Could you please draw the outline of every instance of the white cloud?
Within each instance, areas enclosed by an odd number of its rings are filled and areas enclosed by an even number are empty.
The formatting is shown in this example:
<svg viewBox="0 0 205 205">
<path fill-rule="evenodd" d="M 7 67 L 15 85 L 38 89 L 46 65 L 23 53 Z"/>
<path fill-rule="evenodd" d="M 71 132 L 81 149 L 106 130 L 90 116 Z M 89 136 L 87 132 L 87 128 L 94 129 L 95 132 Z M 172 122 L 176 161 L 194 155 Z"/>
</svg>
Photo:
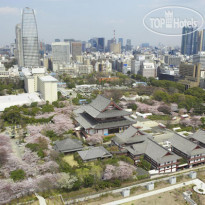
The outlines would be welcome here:
<svg viewBox="0 0 205 205">
<path fill-rule="evenodd" d="M 0 15 L 16 15 L 20 14 L 20 9 L 16 8 L 8 7 L 0 7 Z"/>
</svg>

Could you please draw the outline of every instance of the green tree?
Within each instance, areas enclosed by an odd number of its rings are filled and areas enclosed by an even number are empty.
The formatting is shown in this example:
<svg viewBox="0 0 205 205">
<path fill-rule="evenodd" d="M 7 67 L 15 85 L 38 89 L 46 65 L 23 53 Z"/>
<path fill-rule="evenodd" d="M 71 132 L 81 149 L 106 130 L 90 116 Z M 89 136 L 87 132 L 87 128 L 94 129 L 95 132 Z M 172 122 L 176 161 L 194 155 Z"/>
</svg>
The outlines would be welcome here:
<svg viewBox="0 0 205 205">
<path fill-rule="evenodd" d="M 23 180 L 24 179 L 26 175 L 24 171 L 22 169 L 18 169 L 10 172 L 10 177 L 15 181 Z"/>
<path fill-rule="evenodd" d="M 147 161 L 145 160 L 143 156 L 141 157 L 140 158 L 140 163 L 139 161 L 138 166 L 146 170 L 147 171 L 149 171 L 151 167 L 151 164 Z"/>
<path fill-rule="evenodd" d="M 92 175 L 87 175 L 89 176 L 85 176 L 83 180 L 83 183 L 84 187 L 92 187 L 94 183 L 95 179 L 94 181 L 94 176 Z"/>
</svg>

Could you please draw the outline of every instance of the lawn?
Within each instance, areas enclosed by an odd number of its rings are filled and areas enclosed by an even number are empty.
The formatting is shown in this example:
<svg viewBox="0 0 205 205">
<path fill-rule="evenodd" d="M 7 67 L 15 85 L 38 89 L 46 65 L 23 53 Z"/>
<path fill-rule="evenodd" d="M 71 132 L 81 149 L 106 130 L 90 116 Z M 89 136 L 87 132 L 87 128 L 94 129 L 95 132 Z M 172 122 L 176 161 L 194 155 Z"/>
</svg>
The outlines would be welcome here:
<svg viewBox="0 0 205 205">
<path fill-rule="evenodd" d="M 88 167 L 86 168 L 84 167 L 83 169 L 83 167 L 76 170 L 76 173 L 79 178 L 82 179 L 86 176 L 89 176 L 90 174 L 95 176 L 99 179 L 101 179 L 103 170 L 102 165 L 96 164 L 93 162 L 88 162 L 84 164 Z"/>
<path fill-rule="evenodd" d="M 152 116 L 148 116 L 147 119 L 154 120 L 166 120 L 164 121 L 168 120 L 171 120 L 171 116 L 169 115 L 150 115 Z"/>
<path fill-rule="evenodd" d="M 73 167 L 74 166 L 78 166 L 78 162 L 74 160 L 74 156 L 71 154 L 69 155 L 67 155 L 63 157 L 63 160 L 69 164 L 69 165 Z"/>
</svg>

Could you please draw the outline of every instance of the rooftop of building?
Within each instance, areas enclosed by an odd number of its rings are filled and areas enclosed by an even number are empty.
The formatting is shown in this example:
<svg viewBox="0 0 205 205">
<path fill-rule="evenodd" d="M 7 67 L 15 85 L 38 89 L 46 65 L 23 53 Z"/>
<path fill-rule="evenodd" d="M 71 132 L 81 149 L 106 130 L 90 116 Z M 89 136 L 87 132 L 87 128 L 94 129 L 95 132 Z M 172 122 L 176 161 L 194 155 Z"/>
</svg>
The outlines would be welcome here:
<svg viewBox="0 0 205 205">
<path fill-rule="evenodd" d="M 153 138 L 152 136 L 148 134 L 143 132 L 136 128 L 132 126 L 131 126 L 122 133 L 117 133 L 115 137 L 112 140 L 118 144 L 122 145 L 129 144 L 134 144 L 146 141 L 147 138 Z"/>
<path fill-rule="evenodd" d="M 200 154 L 205 154 L 205 148 L 203 148 L 195 143 L 186 138 L 181 136 L 182 135 L 176 134 L 172 136 L 169 140 L 170 141 L 172 146 L 184 153 L 188 155 L 188 156 L 192 156 Z"/>
<path fill-rule="evenodd" d="M 135 144 L 131 146 L 127 146 L 126 148 L 128 151 L 129 152 L 134 155 L 141 155 L 145 154 L 149 157 L 151 158 L 156 162 L 160 164 L 167 162 L 174 161 L 175 161 L 181 158 L 172 152 L 168 150 L 152 140 L 153 139 L 147 138 L 147 140 L 142 143 L 138 144 Z"/>
<path fill-rule="evenodd" d="M 19 105 L 20 106 L 24 104 L 31 104 L 33 102 L 40 102 L 42 101 L 39 96 L 38 93 L 24 93 L 22 94 L 14 95 L 0 96 L 0 113 L 2 110 L 3 112 L 5 108 L 7 108 L 11 106 Z"/>
<path fill-rule="evenodd" d="M 43 67 L 40 67 L 36 68 L 32 68 L 31 70 L 32 74 L 44 74 L 45 72 L 45 68 Z"/>
<path fill-rule="evenodd" d="M 48 82 L 58 82 L 58 80 L 57 79 L 53 77 L 48 75 L 49 76 L 43 76 L 39 77 L 41 81 Z"/>
<path fill-rule="evenodd" d="M 70 43 L 69 42 L 65 42 L 61 41 L 62 42 L 54 42 L 53 41 L 52 46 L 55 45 L 70 45 Z"/>
<path fill-rule="evenodd" d="M 54 147 L 57 151 L 65 153 L 76 151 L 82 150 L 83 147 L 82 142 L 76 139 L 67 138 L 65 139 L 60 141 L 56 141 Z"/>
<path fill-rule="evenodd" d="M 89 160 L 93 160 L 99 158 L 103 158 L 110 157 L 113 155 L 102 146 L 98 147 L 92 147 L 86 150 L 82 151 L 78 151 L 78 153 L 82 159 L 82 160 L 86 161 Z"/>
<path fill-rule="evenodd" d="M 111 100 L 101 95 L 99 95 L 88 105 L 82 105 L 80 109 L 84 112 L 88 114 L 94 118 L 109 118 L 114 117 L 127 116 L 131 114 L 131 113 L 124 110 L 119 106 L 111 99 Z M 109 106 L 113 106 L 112 109 L 109 109 Z"/>
<path fill-rule="evenodd" d="M 205 144 L 205 131 L 200 129 L 198 130 L 193 134 L 188 137 L 191 138 L 192 138 L 204 144 Z"/>
</svg>

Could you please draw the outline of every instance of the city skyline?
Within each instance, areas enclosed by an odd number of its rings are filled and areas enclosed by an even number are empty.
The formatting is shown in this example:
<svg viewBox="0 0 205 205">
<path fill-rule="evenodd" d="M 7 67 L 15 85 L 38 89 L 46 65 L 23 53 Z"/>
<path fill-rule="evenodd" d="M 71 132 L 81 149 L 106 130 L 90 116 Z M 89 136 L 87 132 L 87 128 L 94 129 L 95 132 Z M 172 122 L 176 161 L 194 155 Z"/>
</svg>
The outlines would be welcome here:
<svg viewBox="0 0 205 205">
<path fill-rule="evenodd" d="M 24 7 L 29 7 L 35 9 L 37 24 L 38 24 L 39 40 L 48 43 L 54 42 L 54 39 L 58 38 L 62 40 L 69 38 L 73 38 L 77 40 L 87 41 L 93 37 L 105 37 L 106 41 L 113 37 L 113 30 L 116 30 L 116 38 L 131 39 L 134 46 L 147 42 L 151 45 L 157 45 L 160 43 L 170 46 L 181 46 L 181 37 L 171 37 L 161 36 L 148 31 L 144 28 L 142 20 L 147 13 L 153 9 L 164 6 L 173 4 L 183 6 L 190 7 L 202 13 L 201 7 L 205 4 L 202 0 L 198 0 L 194 2 L 188 1 L 182 1 L 179 5 L 176 0 L 172 1 L 168 0 L 162 3 L 158 0 L 154 0 L 148 3 L 148 0 L 140 1 L 129 0 L 125 2 L 121 0 L 120 1 L 112 0 L 112 4 L 111 6 L 110 1 L 106 0 L 102 2 L 97 2 L 93 0 L 89 0 L 85 1 L 81 0 L 73 1 L 75 0 L 44 0 L 42 1 L 38 0 L 32 1 L 21 0 L 17 2 L 13 0 L 6 1 L 2 0 L 0 7 L 0 20 L 3 32 L 0 35 L 0 46 L 2 46 L 14 42 L 15 36 L 15 27 L 21 20 L 21 12 Z"/>
</svg>

